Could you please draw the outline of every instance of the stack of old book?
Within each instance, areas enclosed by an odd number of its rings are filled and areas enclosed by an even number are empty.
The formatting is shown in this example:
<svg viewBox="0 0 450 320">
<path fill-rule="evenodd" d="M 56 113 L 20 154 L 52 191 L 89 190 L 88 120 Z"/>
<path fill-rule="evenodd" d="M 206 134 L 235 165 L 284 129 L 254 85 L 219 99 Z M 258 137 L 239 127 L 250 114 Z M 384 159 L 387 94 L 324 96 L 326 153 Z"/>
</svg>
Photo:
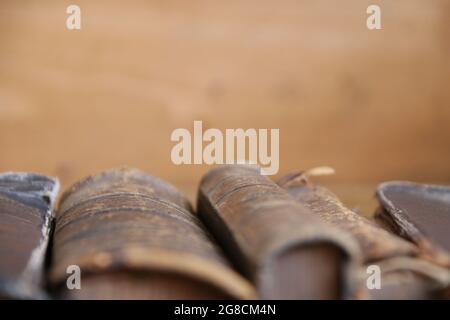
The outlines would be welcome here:
<svg viewBox="0 0 450 320">
<path fill-rule="evenodd" d="M 57 179 L 29 173 L 6 173 L 0 175 L 0 297 L 28 299 L 336 299 L 436 299 L 449 297 L 450 279 L 450 187 L 417 184 L 406 182 L 387 182 L 377 188 L 379 207 L 373 220 L 366 219 L 343 205 L 336 196 L 324 187 L 312 184 L 309 171 L 289 175 L 276 182 L 260 174 L 258 167 L 242 165 L 231 165 L 214 168 L 204 176 L 199 186 L 196 212 L 185 197 L 173 186 L 155 177 L 133 169 L 111 170 L 82 180 L 63 193 L 55 207 L 59 186 Z"/>
</svg>

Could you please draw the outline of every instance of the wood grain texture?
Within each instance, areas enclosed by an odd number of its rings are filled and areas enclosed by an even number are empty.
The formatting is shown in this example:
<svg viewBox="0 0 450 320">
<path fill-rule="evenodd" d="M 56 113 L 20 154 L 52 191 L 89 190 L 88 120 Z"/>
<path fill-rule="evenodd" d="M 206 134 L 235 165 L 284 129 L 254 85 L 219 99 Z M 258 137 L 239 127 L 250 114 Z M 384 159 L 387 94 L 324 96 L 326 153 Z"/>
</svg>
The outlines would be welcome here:
<svg viewBox="0 0 450 320">
<path fill-rule="evenodd" d="M 366 29 L 366 7 L 374 2 L 368 0 L 316 1 L 301 0 L 201 1 L 94 1 L 80 0 L 76 2 L 82 9 L 82 31 L 68 31 L 65 27 L 67 1 L 48 1 L 2 0 L 0 9 L 0 170 L 30 170 L 60 176 L 65 187 L 88 174 L 123 165 L 135 166 L 154 173 L 175 184 L 192 188 L 209 168 L 205 166 L 174 166 L 170 160 L 170 133 L 176 128 L 191 128 L 193 120 L 203 120 L 205 128 L 280 128 L 280 175 L 298 167 L 306 168 L 326 164 L 335 167 L 339 174 L 332 181 L 374 185 L 384 180 L 403 179 L 430 182 L 450 182 L 450 136 L 450 92 L 447 87 L 450 76 L 450 6 L 448 0 L 378 0 L 382 10 L 382 30 L 373 32 Z"/>
</svg>

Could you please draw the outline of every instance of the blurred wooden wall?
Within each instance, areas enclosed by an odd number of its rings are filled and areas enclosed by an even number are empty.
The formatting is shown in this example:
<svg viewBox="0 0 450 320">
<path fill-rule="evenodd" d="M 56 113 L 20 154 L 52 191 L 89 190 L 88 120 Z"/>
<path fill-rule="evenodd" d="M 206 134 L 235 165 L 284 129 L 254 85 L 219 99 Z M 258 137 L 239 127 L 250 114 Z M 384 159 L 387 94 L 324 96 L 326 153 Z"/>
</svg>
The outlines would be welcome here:
<svg viewBox="0 0 450 320">
<path fill-rule="evenodd" d="M 335 167 L 338 174 L 330 179 L 336 183 L 372 185 L 382 180 L 399 179 L 447 183 L 450 179 L 450 0 L 415 0 L 377 1 L 355 0 L 329 1 L 320 0 L 182 1 L 48 1 L 2 0 L 0 4 L 0 170 L 31 170 L 59 176 L 65 186 L 88 174 L 121 165 L 135 166 L 166 179 L 184 188 L 194 188 L 207 166 L 174 166 L 170 160 L 170 132 L 179 127 L 191 128 L 194 120 L 203 120 L 206 127 L 225 128 L 280 128 L 280 174 L 296 169 L 326 164 Z M 65 28 L 66 6 L 77 3 L 82 9 L 82 31 L 70 31 Z M 382 7 L 382 31 L 369 31 L 366 27 L 366 7 L 374 3 Z"/>
</svg>

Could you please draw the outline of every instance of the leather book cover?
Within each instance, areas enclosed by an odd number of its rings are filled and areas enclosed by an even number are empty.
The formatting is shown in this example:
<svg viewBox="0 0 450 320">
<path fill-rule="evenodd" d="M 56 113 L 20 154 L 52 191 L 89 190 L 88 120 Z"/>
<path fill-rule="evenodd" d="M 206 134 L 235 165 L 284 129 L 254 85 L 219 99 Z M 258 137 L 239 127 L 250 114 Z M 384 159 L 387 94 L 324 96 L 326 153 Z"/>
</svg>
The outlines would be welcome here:
<svg viewBox="0 0 450 320">
<path fill-rule="evenodd" d="M 157 178 L 133 169 L 120 169 L 105 172 L 85 179 L 76 184 L 63 195 L 56 218 L 50 279 L 57 297 L 64 299 L 228 299 L 244 299 L 254 297 L 253 287 L 246 280 L 233 270 L 219 248 L 193 212 L 189 202 L 176 188 Z M 80 267 L 82 278 L 80 290 L 69 290 L 66 285 L 66 268 L 71 265 Z"/>
<path fill-rule="evenodd" d="M 354 261 L 356 246 L 340 231 L 328 226 L 312 214 L 309 209 L 299 204 L 283 189 L 267 177 L 260 174 L 259 169 L 253 166 L 240 165 L 230 165 L 213 169 L 204 176 L 199 187 L 198 202 L 198 214 L 226 251 L 229 258 L 243 274 L 249 278 L 255 285 L 261 298 L 266 299 L 332 299 L 353 297 L 355 293 L 353 278 L 356 274 Z"/>
<path fill-rule="evenodd" d="M 447 276 L 443 279 L 444 288 L 441 294 L 443 297 L 450 298 L 450 187 L 446 186 L 424 184 L 402 181 L 393 181 L 383 183 L 378 186 L 376 194 L 380 205 L 376 213 L 376 218 L 386 224 L 393 232 L 415 244 L 419 251 L 421 257 L 425 260 L 442 267 L 447 270 Z"/>
<path fill-rule="evenodd" d="M 365 285 L 365 274 L 361 280 L 362 289 L 366 291 L 364 295 L 366 298 L 379 299 L 425 299 L 438 297 L 439 291 L 449 280 L 448 271 L 428 261 L 424 260 L 417 246 L 410 242 L 383 228 L 376 222 L 361 216 L 343 205 L 336 195 L 324 187 L 312 184 L 305 173 L 300 173 L 286 176 L 280 180 L 279 184 L 288 190 L 291 195 L 302 204 L 307 207 L 324 221 L 331 225 L 339 228 L 354 237 L 360 247 L 364 269 L 371 265 L 377 265 L 381 271 L 381 289 L 369 290 Z"/>
<path fill-rule="evenodd" d="M 44 270 L 53 216 L 53 207 L 59 187 L 59 183 L 57 179 L 31 173 L 9 173 L 0 174 L 0 298 L 13 299 L 42 299 L 47 297 L 44 288 Z"/>
<path fill-rule="evenodd" d="M 394 232 L 416 244 L 420 249 L 422 254 L 431 260 L 446 267 L 450 267 L 450 187 L 445 186 L 418 184 L 418 183 L 394 181 L 395 182 L 386 182 L 378 186 L 376 194 L 380 204 L 380 210 L 376 210 L 377 218 L 385 222 L 391 227 Z"/>
</svg>

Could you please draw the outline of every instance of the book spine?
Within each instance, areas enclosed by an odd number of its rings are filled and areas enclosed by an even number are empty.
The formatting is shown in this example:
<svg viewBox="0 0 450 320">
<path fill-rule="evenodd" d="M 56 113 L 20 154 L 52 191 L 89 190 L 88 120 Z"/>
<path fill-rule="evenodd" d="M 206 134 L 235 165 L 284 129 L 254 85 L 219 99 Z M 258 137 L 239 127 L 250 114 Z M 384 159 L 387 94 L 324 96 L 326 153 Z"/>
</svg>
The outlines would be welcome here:
<svg viewBox="0 0 450 320">
<path fill-rule="evenodd" d="M 189 202 L 171 185 L 137 170 L 121 169 L 106 172 L 86 179 L 78 183 L 64 194 L 57 214 L 53 248 L 53 260 L 50 272 L 50 279 L 60 298 L 109 299 L 170 299 L 249 298 L 253 297 L 253 290 L 249 283 L 232 269 L 197 217 L 193 213 Z M 71 288 L 67 284 L 66 269 L 72 265 L 78 267 L 82 274 L 80 288 Z"/>
<path fill-rule="evenodd" d="M 253 166 L 231 165 L 212 169 L 201 181 L 198 199 L 198 214 L 221 244 L 238 269 L 255 284 L 262 299 L 324 299 L 347 298 L 353 296 L 356 264 L 353 258 L 357 249 L 353 241 L 337 230 L 326 225 L 318 219 L 305 207 L 300 205 L 284 190 L 265 176 L 260 175 L 259 170 Z"/>
<path fill-rule="evenodd" d="M 377 218 L 389 224 L 396 233 L 416 244 L 420 250 L 423 257 L 443 266 L 450 268 L 450 220 L 450 216 L 448 211 L 450 206 L 450 187 L 434 185 L 427 185 L 408 182 L 386 182 L 378 186 L 376 194 L 380 204 L 380 209 L 376 212 Z"/>
<path fill-rule="evenodd" d="M 48 297 L 44 288 L 44 268 L 46 261 L 47 249 L 53 221 L 53 206 L 59 187 L 58 180 L 40 175 L 29 173 L 5 173 L 0 175 L 0 297 L 16 299 L 44 299 Z"/>
<path fill-rule="evenodd" d="M 420 258 L 420 251 L 414 244 L 386 230 L 373 221 L 363 217 L 344 206 L 337 196 L 324 187 L 314 185 L 304 176 L 289 175 L 279 180 L 279 184 L 285 188 L 298 202 L 307 207 L 325 222 L 346 232 L 356 239 L 360 247 L 365 269 L 371 266 L 377 266 L 381 272 L 380 288 L 374 288 L 367 286 L 363 287 L 365 297 L 375 299 L 428 299 L 437 297 L 439 288 L 445 287 L 450 279 L 448 271 Z M 360 284 L 366 284 L 365 278 Z"/>
<path fill-rule="evenodd" d="M 321 186 L 314 185 L 305 179 L 296 179 L 290 182 L 287 178 L 282 178 L 281 186 L 287 190 L 298 202 L 311 210 L 315 215 L 328 224 L 339 228 L 348 233 L 356 239 L 361 249 L 362 258 L 364 263 L 368 263 L 391 257 L 400 256 L 416 256 L 418 252 L 417 248 L 409 242 L 381 228 L 374 222 L 360 215 L 344 206 L 337 196 L 327 189 Z"/>
</svg>

